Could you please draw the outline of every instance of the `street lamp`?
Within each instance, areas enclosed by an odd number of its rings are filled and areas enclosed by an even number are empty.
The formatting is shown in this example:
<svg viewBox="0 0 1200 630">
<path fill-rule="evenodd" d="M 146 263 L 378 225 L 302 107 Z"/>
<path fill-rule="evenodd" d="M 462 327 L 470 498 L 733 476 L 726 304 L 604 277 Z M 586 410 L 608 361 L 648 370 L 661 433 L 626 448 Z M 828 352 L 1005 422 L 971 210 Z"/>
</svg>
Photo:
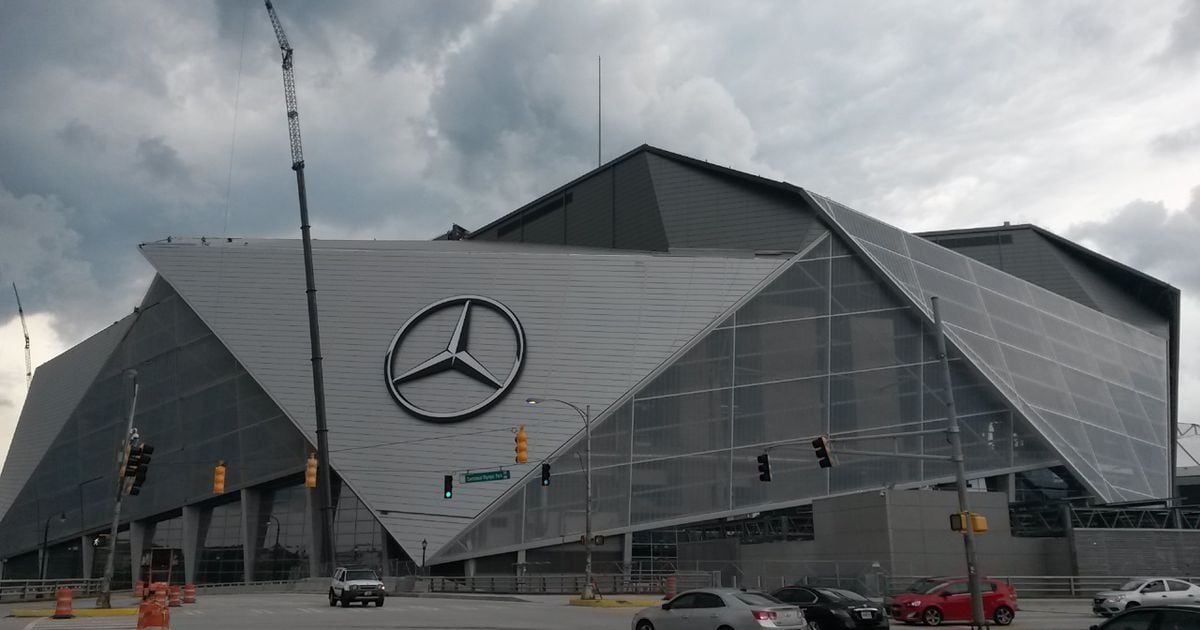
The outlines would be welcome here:
<svg viewBox="0 0 1200 630">
<path fill-rule="evenodd" d="M 50 515 L 45 521 L 42 544 L 42 554 L 40 570 L 40 579 L 45 580 L 46 574 L 48 551 L 48 529 L 51 522 L 54 518 L 54 515 Z M 67 519 L 65 512 L 58 515 L 59 523 L 65 523 Z"/>
<path fill-rule="evenodd" d="M 551 402 L 559 403 L 572 409 L 579 414 L 584 423 L 585 431 L 585 529 L 584 533 L 585 563 L 585 584 L 581 599 L 589 600 L 594 598 L 594 590 L 592 576 L 592 553 L 591 549 L 592 541 L 591 512 L 591 442 L 590 419 L 590 405 L 582 409 L 576 405 L 560 399 L 537 398 L 531 397 L 525 401 L 530 406 Z"/>
</svg>

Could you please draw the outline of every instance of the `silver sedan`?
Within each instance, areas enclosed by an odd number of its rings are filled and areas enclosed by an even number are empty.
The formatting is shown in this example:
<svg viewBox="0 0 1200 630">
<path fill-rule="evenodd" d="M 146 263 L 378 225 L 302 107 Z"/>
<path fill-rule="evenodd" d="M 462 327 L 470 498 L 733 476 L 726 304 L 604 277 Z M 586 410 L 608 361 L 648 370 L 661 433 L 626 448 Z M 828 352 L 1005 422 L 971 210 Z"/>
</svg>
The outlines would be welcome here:
<svg viewBox="0 0 1200 630">
<path fill-rule="evenodd" d="M 632 623 L 633 630 L 751 630 L 774 629 L 805 630 L 809 628 L 802 611 L 796 606 L 787 604 L 765 593 L 728 589 L 700 589 L 682 593 L 668 602 L 641 610 L 635 616 Z"/>
</svg>

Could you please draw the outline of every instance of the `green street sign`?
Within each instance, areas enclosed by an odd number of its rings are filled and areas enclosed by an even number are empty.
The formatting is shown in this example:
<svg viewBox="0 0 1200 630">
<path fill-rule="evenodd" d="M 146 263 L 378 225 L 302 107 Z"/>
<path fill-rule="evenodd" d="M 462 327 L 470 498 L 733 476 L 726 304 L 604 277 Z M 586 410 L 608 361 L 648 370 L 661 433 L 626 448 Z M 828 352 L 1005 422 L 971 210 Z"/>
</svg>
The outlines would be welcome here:
<svg viewBox="0 0 1200 630">
<path fill-rule="evenodd" d="M 503 480 L 508 480 L 511 476 L 509 470 L 497 470 L 492 471 L 469 473 L 465 473 L 464 478 L 465 483 L 481 482 Z"/>
</svg>

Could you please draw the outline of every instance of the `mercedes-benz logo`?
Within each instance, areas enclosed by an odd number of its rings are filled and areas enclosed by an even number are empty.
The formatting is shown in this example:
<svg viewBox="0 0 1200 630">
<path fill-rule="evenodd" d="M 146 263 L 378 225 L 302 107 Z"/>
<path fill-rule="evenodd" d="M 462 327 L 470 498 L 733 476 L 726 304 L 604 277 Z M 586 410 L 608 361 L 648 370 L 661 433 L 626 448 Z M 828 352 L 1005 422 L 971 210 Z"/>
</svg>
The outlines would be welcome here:
<svg viewBox="0 0 1200 630">
<path fill-rule="evenodd" d="M 482 412 L 497 402 L 508 392 L 522 368 L 525 345 L 523 328 L 514 313 L 498 301 L 482 296 L 464 295 L 443 299 L 428 305 L 410 317 L 401 327 L 393 339 L 386 356 L 385 373 L 389 391 L 398 404 L 417 417 L 434 422 L 453 422 L 466 419 Z M 480 383 L 492 393 L 473 405 L 457 411 L 434 411 L 422 408 L 401 393 L 401 385 L 421 380 L 446 371 L 456 371 Z M 510 325 L 515 336 L 515 356 L 508 372 L 497 376 L 471 354 L 468 347 L 472 309 L 476 307 L 486 308 L 498 314 Z M 400 348 L 406 337 L 421 321 L 438 312 L 461 304 L 456 324 L 444 349 L 418 364 L 410 366 L 396 366 Z"/>
</svg>

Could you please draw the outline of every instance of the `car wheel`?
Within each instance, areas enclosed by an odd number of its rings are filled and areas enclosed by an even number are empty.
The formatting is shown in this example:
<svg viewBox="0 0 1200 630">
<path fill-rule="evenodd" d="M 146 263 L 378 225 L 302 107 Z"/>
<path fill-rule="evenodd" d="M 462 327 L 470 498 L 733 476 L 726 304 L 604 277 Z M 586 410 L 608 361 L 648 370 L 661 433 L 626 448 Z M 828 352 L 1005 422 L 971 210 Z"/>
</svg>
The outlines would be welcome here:
<svg viewBox="0 0 1200 630">
<path fill-rule="evenodd" d="M 329 599 L 329 606 L 334 608 L 337 604 L 337 600 L 335 594 L 331 588 L 328 595 Z"/>
<path fill-rule="evenodd" d="M 376 607 L 383 607 L 384 603 L 384 598 L 380 598 L 376 600 Z"/>
<path fill-rule="evenodd" d="M 1129 602 L 1124 610 L 1128 610 L 1139 607 L 1141 605 L 1137 602 Z"/>
<path fill-rule="evenodd" d="M 1012 624 L 1014 617 L 1014 611 L 1010 608 L 1006 606 L 998 606 L 993 613 L 993 619 L 997 625 L 1006 626 Z"/>
<path fill-rule="evenodd" d="M 654 630 L 653 624 L 648 620 L 640 620 L 636 626 L 636 630 Z"/>
<path fill-rule="evenodd" d="M 926 626 L 937 626 L 941 624 L 943 620 L 943 615 L 940 609 L 931 606 L 922 613 L 922 620 Z"/>
</svg>

